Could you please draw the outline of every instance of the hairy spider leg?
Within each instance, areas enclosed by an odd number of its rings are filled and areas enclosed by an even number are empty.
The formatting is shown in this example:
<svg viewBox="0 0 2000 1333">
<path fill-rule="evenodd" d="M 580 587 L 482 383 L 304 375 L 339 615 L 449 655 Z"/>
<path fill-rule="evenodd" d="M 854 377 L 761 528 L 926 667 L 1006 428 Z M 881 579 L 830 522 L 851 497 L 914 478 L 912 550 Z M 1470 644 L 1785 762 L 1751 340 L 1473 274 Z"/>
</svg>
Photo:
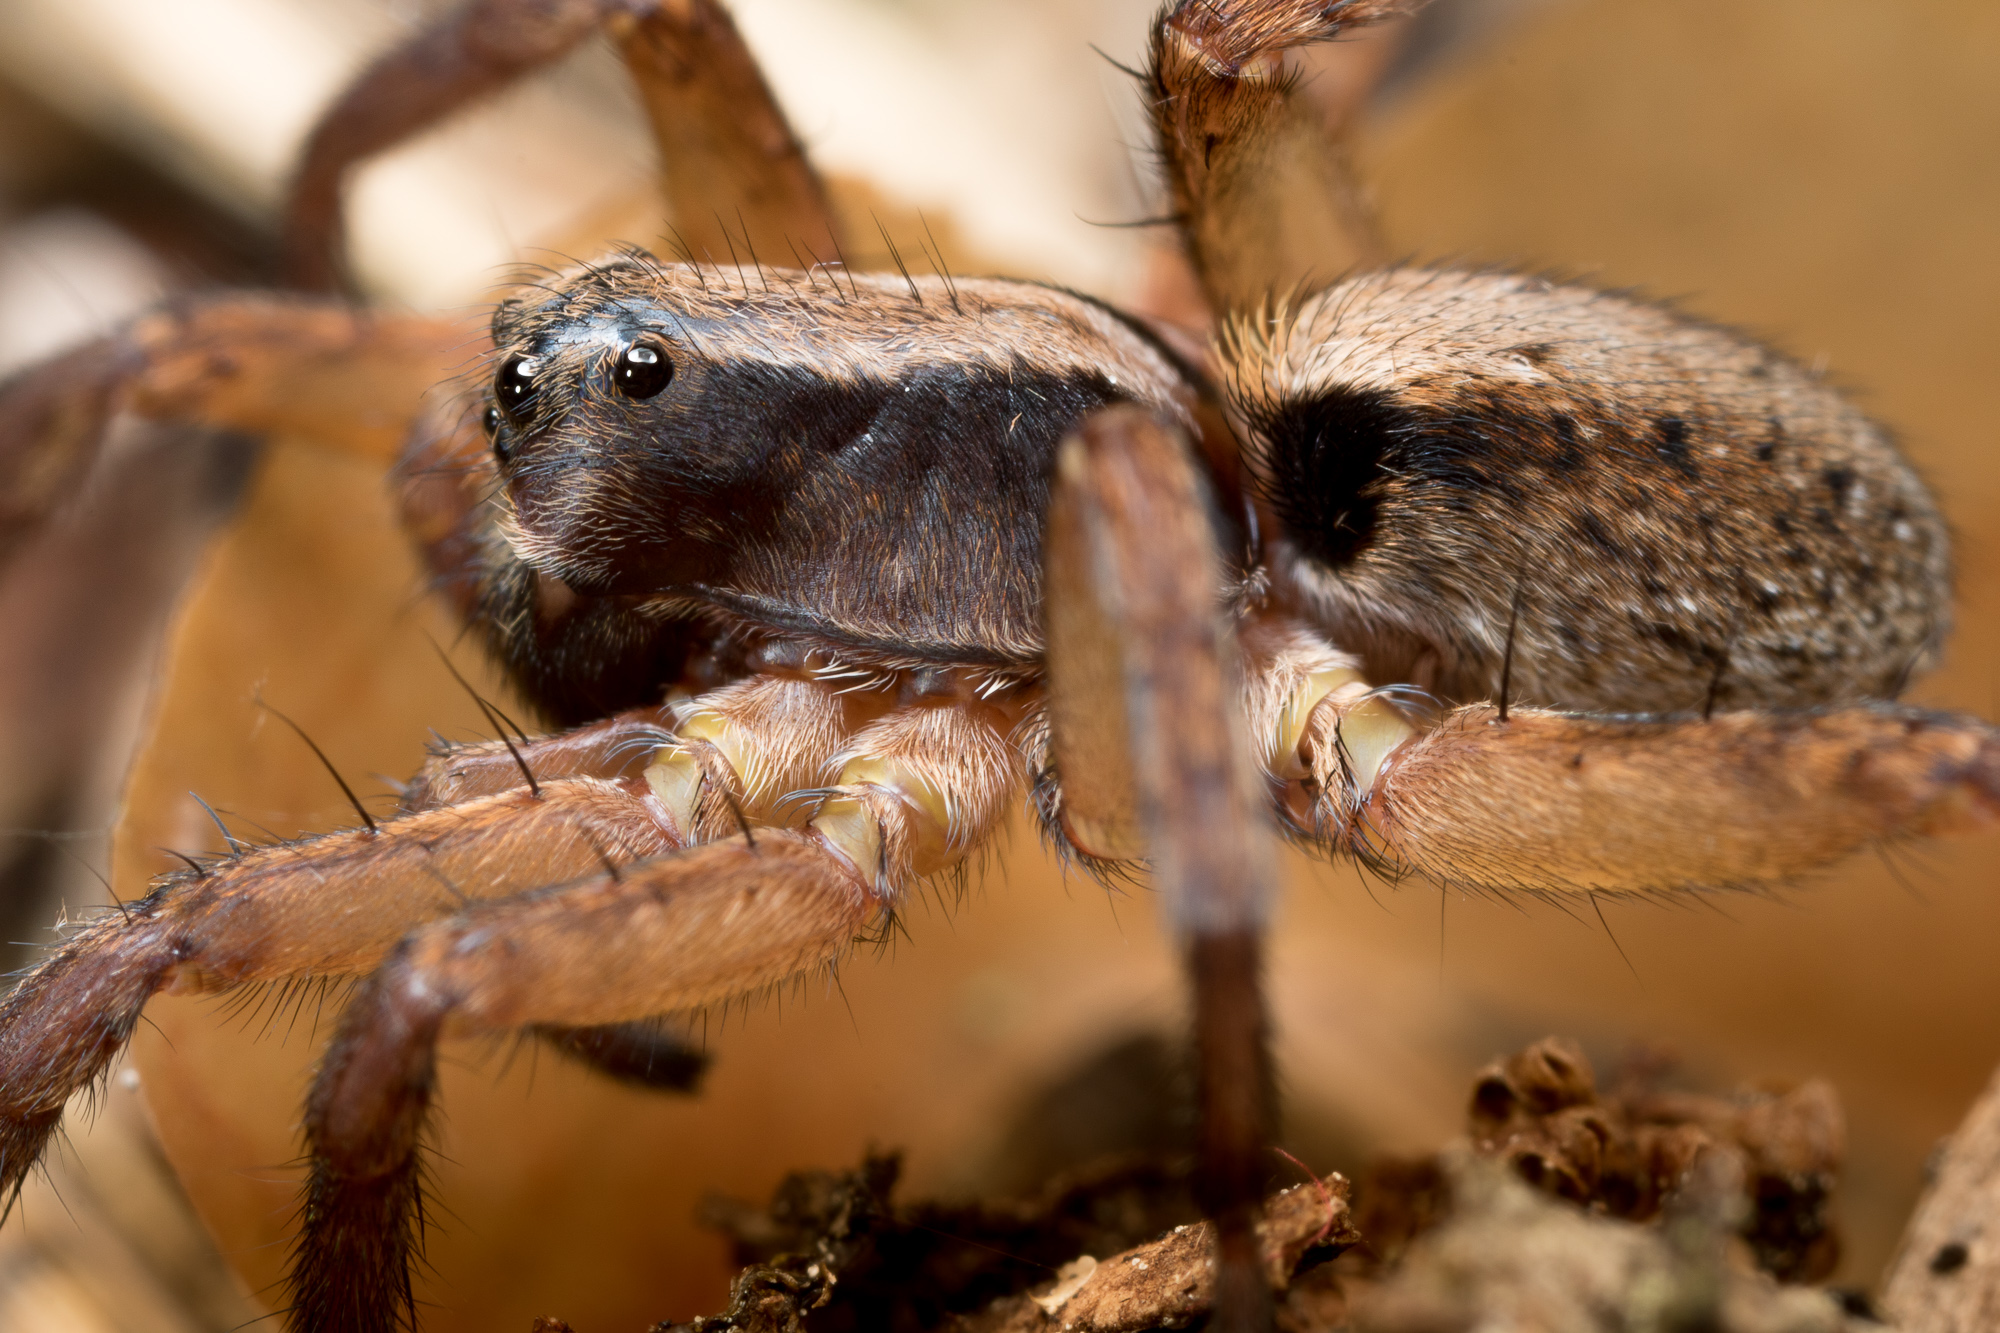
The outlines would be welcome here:
<svg viewBox="0 0 2000 1333">
<path fill-rule="evenodd" d="M 698 847 L 570 887 L 475 907 L 414 934 L 355 995 L 322 1062 L 306 1111 L 306 1138 L 313 1165 L 291 1280 L 290 1326 L 301 1333 L 392 1333 L 413 1318 L 410 1267 L 421 1228 L 420 1147 L 433 1088 L 438 1038 L 451 1033 L 496 1032 L 542 1023 L 595 1027 L 639 1015 L 700 1006 L 811 974 L 833 963 L 882 906 L 844 861 L 811 834 L 767 829 L 752 844 L 742 837 Z"/>
<path fill-rule="evenodd" d="M 538 796 L 523 789 L 312 839 L 249 849 L 162 879 L 148 896 L 119 910 L 105 910 L 55 948 L 0 1004 L 0 1195 L 10 1199 L 40 1155 L 71 1097 L 90 1086 L 124 1046 L 146 1002 L 159 991 L 214 992 L 245 984 L 365 975 L 375 969 L 412 928 L 478 900 L 605 873 L 605 868 L 661 854 L 679 846 L 644 783 L 575 779 L 544 784 Z"/>
<path fill-rule="evenodd" d="M 600 0 L 562 0 L 558 3 L 520 3 L 516 0 L 473 0 L 374 61 L 320 117 L 303 148 L 287 201 L 283 222 L 284 266 L 287 284 L 306 291 L 333 293 L 352 288 L 345 262 L 345 224 L 342 195 L 347 174 L 354 165 L 436 123 L 472 101 L 569 52 L 597 29 L 608 6 Z"/>
<path fill-rule="evenodd" d="M 826 193 L 726 11 L 714 0 L 471 0 L 373 62 L 319 119 L 305 146 L 286 207 L 284 230 L 287 281 L 302 290 L 331 293 L 352 286 L 346 270 L 343 185 L 352 168 L 530 72 L 561 58 L 602 27 L 612 31 L 645 106 L 673 193 L 670 226 L 697 259 L 721 260 L 740 239 L 754 261 L 760 253 L 776 261 L 793 245 L 831 260 L 839 248 Z"/>
<path fill-rule="evenodd" d="M 839 259 L 842 237 L 824 185 L 784 115 L 726 8 L 717 0 L 682 0 L 652 4 L 611 19 L 611 28 L 649 118 L 668 189 L 669 246 L 684 247 L 694 261 L 720 262 L 740 243 L 749 262 L 804 267 Z"/>
<path fill-rule="evenodd" d="M 544 737 L 516 733 L 511 743 L 505 739 L 467 743 L 438 742 L 420 771 L 405 785 L 400 806 L 405 814 L 449 805 L 528 786 L 530 775 L 537 783 L 579 776 L 613 779 L 639 776 L 654 750 L 668 739 L 674 719 L 671 710 L 663 706 L 632 709 L 595 723 Z M 491 720 L 503 732 L 513 724 L 513 719 L 496 713 Z"/>
<path fill-rule="evenodd" d="M 446 319 L 370 315 L 310 299 L 239 295 L 189 300 L 142 317 L 123 329 L 23 372 L 0 387 L 0 560 L 75 493 L 102 450 L 106 430 L 118 413 L 247 432 L 296 434 L 326 448 L 384 462 L 395 457 L 427 392 L 460 365 L 475 328 Z"/>
<path fill-rule="evenodd" d="M 1162 13 L 1154 28 L 1147 67 L 1141 77 L 1177 220 L 1212 310 L 1254 308 L 1271 294 L 1325 286 L 1353 267 L 1383 264 L 1388 259 L 1339 125 L 1286 68 L 1286 50 L 1331 40 L 1345 31 L 1415 10 L 1423 0 L 1349 0 L 1335 4 L 1266 0 L 1223 6 L 1208 0 L 1183 0 Z"/>
<path fill-rule="evenodd" d="M 1203 1209 L 1216 1222 L 1218 1265 L 1212 1328 L 1232 1333 L 1267 1329 L 1273 1313 L 1254 1233 L 1275 1122 L 1275 1087 L 1260 974 L 1272 879 L 1256 772 L 1236 704 L 1235 655 L 1218 614 L 1219 567 L 1205 493 L 1183 438 L 1136 407 L 1095 413 L 1062 447 L 1045 543 L 1051 739 L 1064 807 L 1095 829 L 1135 812 L 1161 895 L 1183 947 L 1191 987 L 1198 1080 L 1198 1192 Z"/>
<path fill-rule="evenodd" d="M 1365 718 L 1358 738 L 1343 738 L 1355 700 L 1337 694 L 1315 704 L 1298 747 L 1318 784 L 1317 828 L 1336 848 L 1397 873 L 1417 872 L 1442 885 L 1499 892 L 1664 894 L 1689 890 L 1780 883 L 1832 864 L 1873 843 L 1973 831 L 2000 819 L 2000 728 L 1974 718 L 1885 703 L 1810 710 L 1618 717 L 1474 704 L 1450 712 L 1433 729 L 1397 737 Z"/>
<path fill-rule="evenodd" d="M 1277 786 L 1279 810 L 1297 833 L 1393 875 L 1420 874 L 1438 884 L 1472 891 L 1652 895 L 1786 882 L 1832 864 L 1873 843 L 1978 831 L 2000 818 L 2000 728 L 1975 718 L 1880 702 L 1828 708 L 1649 715 L 1589 714 L 1479 702 L 1422 722 L 1397 702 L 1408 690 L 1371 687 L 1352 658 L 1295 621 L 1258 615 L 1239 630 L 1249 664 L 1244 703 L 1264 772 Z"/>
<path fill-rule="evenodd" d="M 815 734 L 816 755 L 760 757 L 759 741 L 797 745 L 784 726 L 801 711 L 845 707 L 840 684 L 778 674 L 706 694 L 678 708 L 681 732 L 655 751 L 643 778 L 612 785 L 668 838 L 688 822 L 703 787 L 714 786 L 745 831 L 650 860 L 614 866 L 584 882 L 477 904 L 411 933 L 355 996 L 321 1065 L 305 1116 L 312 1171 L 292 1281 L 291 1323 L 296 1330 L 390 1330 L 413 1314 L 409 1271 L 421 1225 L 421 1141 L 433 1091 L 436 1042 L 443 1036 L 522 1030 L 623 1034 L 636 1018 L 706 1005 L 793 981 L 830 964 L 923 877 L 945 871 L 987 840 L 1026 785 L 1026 759 L 1013 739 L 1027 704 L 1019 699 L 993 702 L 945 677 L 904 693 L 897 705 L 849 736 L 828 724 Z M 807 828 L 748 827 L 749 808 L 783 816 L 761 793 L 792 769 L 833 775 Z M 711 763 L 683 764 L 697 745 Z"/>
</svg>

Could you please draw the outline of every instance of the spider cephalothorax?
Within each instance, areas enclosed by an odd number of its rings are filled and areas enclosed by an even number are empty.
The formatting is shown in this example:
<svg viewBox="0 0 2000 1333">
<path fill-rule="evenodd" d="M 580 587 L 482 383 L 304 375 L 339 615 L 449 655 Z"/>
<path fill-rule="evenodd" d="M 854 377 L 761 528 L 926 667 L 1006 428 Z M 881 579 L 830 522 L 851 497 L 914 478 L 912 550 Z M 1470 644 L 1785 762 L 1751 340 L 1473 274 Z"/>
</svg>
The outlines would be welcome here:
<svg viewBox="0 0 2000 1333">
<path fill-rule="evenodd" d="M 710 1005 L 825 968 L 926 878 L 961 866 L 1025 798 L 1085 864 L 1152 869 L 1189 960 L 1201 1081 L 1200 1199 L 1218 1221 L 1217 1328 L 1252 1329 L 1269 1316 L 1252 1230 L 1272 1101 L 1258 976 L 1267 907 L 1265 824 L 1389 871 L 1492 892 L 1653 894 L 1786 879 L 1881 839 L 1944 831 L 2000 813 L 2000 748 L 1987 724 L 1886 702 L 1933 654 L 1946 619 L 1947 548 L 1937 511 L 1881 432 L 1812 375 L 1748 341 L 1627 297 L 1496 272 L 1348 267 L 1353 182 L 1284 68 L 1285 51 L 1401 8 L 1390 0 L 1176 4 L 1159 17 L 1145 83 L 1177 217 L 1220 333 L 1197 368 L 1145 325 L 1088 299 L 1027 282 L 859 277 L 817 255 L 838 242 L 823 196 L 721 11 L 706 3 L 480 1 L 368 75 L 314 140 L 300 196 L 310 236 L 333 237 L 326 183 L 382 136 L 364 108 L 401 107 L 407 130 L 435 112 L 424 71 L 462 67 L 464 92 L 567 48 L 600 16 L 620 33 L 678 189 L 739 225 L 749 267 L 625 254 L 549 276 L 500 304 L 478 382 L 425 416 L 410 382 L 446 361 L 455 330 L 302 302 L 231 300 L 157 317 L 19 387 L 0 423 L 23 516 L 92 448 L 110 408 L 260 428 L 314 405 L 328 434 L 363 433 L 370 405 L 323 391 L 363 366 L 413 433 L 399 477 L 405 521 L 443 591 L 560 734 L 440 750 L 387 821 L 200 862 L 71 934 L 0 1008 L 0 1189 L 20 1184 L 75 1093 L 103 1074 L 153 994 L 317 977 L 363 977 L 307 1101 L 308 1186 L 289 1317 L 300 1330 L 387 1330 L 410 1318 L 422 1143 L 444 1036 L 528 1030 L 624 1079 L 684 1087 L 696 1064 L 634 1021 Z M 755 260 L 798 243 L 815 261 L 780 270 Z M 700 131 L 723 107 L 746 141 Z"/>
<path fill-rule="evenodd" d="M 495 318 L 491 440 L 504 487 L 509 547 L 526 563 L 580 595 L 634 598 L 633 613 L 671 621 L 703 612 L 796 633 L 873 658 L 1025 668 L 1041 655 L 1038 545 L 1055 446 L 1080 419 L 1112 403 L 1136 403 L 1189 426 L 1190 376 L 1153 336 L 1102 305 L 1032 283 L 854 278 L 764 268 L 755 276 L 633 257 L 561 279 L 548 300 L 504 302 Z"/>
</svg>

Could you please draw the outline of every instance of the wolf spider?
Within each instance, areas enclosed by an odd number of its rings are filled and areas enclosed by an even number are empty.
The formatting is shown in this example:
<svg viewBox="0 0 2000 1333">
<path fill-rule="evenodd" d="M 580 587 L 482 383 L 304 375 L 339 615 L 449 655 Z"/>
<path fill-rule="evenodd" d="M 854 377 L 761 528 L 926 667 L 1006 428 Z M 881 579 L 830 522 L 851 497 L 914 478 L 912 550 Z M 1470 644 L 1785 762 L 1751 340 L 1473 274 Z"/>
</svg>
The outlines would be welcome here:
<svg viewBox="0 0 2000 1333">
<path fill-rule="evenodd" d="M 606 26 L 642 90 L 685 223 L 677 262 L 631 248 L 516 290 L 495 309 L 481 383 L 419 414 L 419 397 L 462 356 L 451 322 L 360 313 L 337 297 L 221 297 L 157 314 L 13 383 L 0 416 L 0 473 L 14 537 L 42 518 L 87 465 L 114 412 L 267 431 L 296 421 L 362 449 L 415 420 L 398 480 L 406 522 L 440 587 L 556 733 L 444 749 L 408 785 L 394 819 L 199 861 L 69 935 L 0 1007 L 0 1188 L 17 1192 L 73 1097 L 104 1073 L 152 996 L 305 978 L 363 978 L 323 1059 L 304 1114 L 310 1172 L 288 1308 L 298 1330 L 379 1330 L 412 1324 L 423 1141 L 441 1036 L 531 1030 L 619 1078 L 684 1086 L 695 1061 L 638 1020 L 713 1004 L 826 967 L 924 880 L 957 867 L 1025 796 L 1054 844 L 1094 871 L 1148 867 L 1186 954 L 1199 1070 L 1199 1198 L 1218 1224 L 1218 1327 L 1269 1323 L 1251 1235 L 1274 1102 L 1258 970 L 1269 895 L 1266 826 L 1387 873 L 1500 892 L 1649 895 L 1786 880 L 1872 843 L 1987 822 L 2000 807 L 2000 750 L 1987 723 L 1887 703 L 1933 657 L 1948 617 L 1947 541 L 1935 506 L 1881 431 L 1806 371 L 1751 341 L 1632 298 L 1505 272 L 1345 265 L 1353 196 L 1326 128 L 1287 71 L 1286 53 L 1407 8 L 1400 0 L 1181 2 L 1158 16 L 1142 81 L 1179 228 L 1215 323 L 1205 352 L 1082 295 L 1021 281 L 848 273 L 824 191 L 714 0 L 478 0 L 370 68 L 309 141 L 289 214 L 296 285 L 329 294 L 340 286 L 340 183 L 348 166 Z"/>
</svg>

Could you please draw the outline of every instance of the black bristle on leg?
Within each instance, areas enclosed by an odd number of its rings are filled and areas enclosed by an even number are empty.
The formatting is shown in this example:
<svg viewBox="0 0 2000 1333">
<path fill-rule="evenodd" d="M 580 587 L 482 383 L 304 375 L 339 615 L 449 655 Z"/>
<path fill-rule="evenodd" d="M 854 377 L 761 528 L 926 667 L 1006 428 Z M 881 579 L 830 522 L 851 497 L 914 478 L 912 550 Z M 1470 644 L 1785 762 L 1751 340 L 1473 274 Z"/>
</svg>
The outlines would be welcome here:
<svg viewBox="0 0 2000 1333">
<path fill-rule="evenodd" d="M 1195 935 L 1188 948 L 1188 965 L 1192 986 L 1200 1120 L 1196 1180 L 1197 1201 L 1218 1228 L 1217 1283 L 1209 1328 L 1216 1333 L 1262 1333 L 1272 1327 L 1272 1296 L 1261 1265 L 1255 1229 L 1265 1185 L 1267 1153 L 1275 1130 L 1275 1087 L 1261 980 L 1262 941 L 1254 930 Z"/>
<path fill-rule="evenodd" d="M 308 1103 L 305 1128 L 311 1172 L 292 1272 L 290 1326 L 294 1333 L 395 1333 L 415 1327 L 412 1267 L 420 1255 L 423 1225 L 421 1148 L 435 1084 L 435 1044 L 451 1002 L 416 983 L 411 971 L 392 961 L 357 993 L 324 1060 Z"/>
</svg>

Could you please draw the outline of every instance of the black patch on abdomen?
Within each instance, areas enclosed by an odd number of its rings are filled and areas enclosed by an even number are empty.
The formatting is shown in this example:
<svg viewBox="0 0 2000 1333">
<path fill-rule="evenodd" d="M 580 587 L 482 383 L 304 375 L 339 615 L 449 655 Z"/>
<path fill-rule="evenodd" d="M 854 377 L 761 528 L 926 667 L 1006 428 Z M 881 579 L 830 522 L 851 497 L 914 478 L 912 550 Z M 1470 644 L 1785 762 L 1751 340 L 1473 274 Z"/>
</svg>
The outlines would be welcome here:
<svg viewBox="0 0 2000 1333">
<path fill-rule="evenodd" d="M 1335 390 L 1284 403 L 1253 424 L 1260 439 L 1261 471 L 1268 498 L 1297 546 L 1316 562 L 1333 567 L 1349 563 L 1368 548 L 1376 534 L 1384 458 L 1398 427 L 1407 425 L 1407 414 L 1393 406 L 1385 395 L 1365 391 Z"/>
</svg>

